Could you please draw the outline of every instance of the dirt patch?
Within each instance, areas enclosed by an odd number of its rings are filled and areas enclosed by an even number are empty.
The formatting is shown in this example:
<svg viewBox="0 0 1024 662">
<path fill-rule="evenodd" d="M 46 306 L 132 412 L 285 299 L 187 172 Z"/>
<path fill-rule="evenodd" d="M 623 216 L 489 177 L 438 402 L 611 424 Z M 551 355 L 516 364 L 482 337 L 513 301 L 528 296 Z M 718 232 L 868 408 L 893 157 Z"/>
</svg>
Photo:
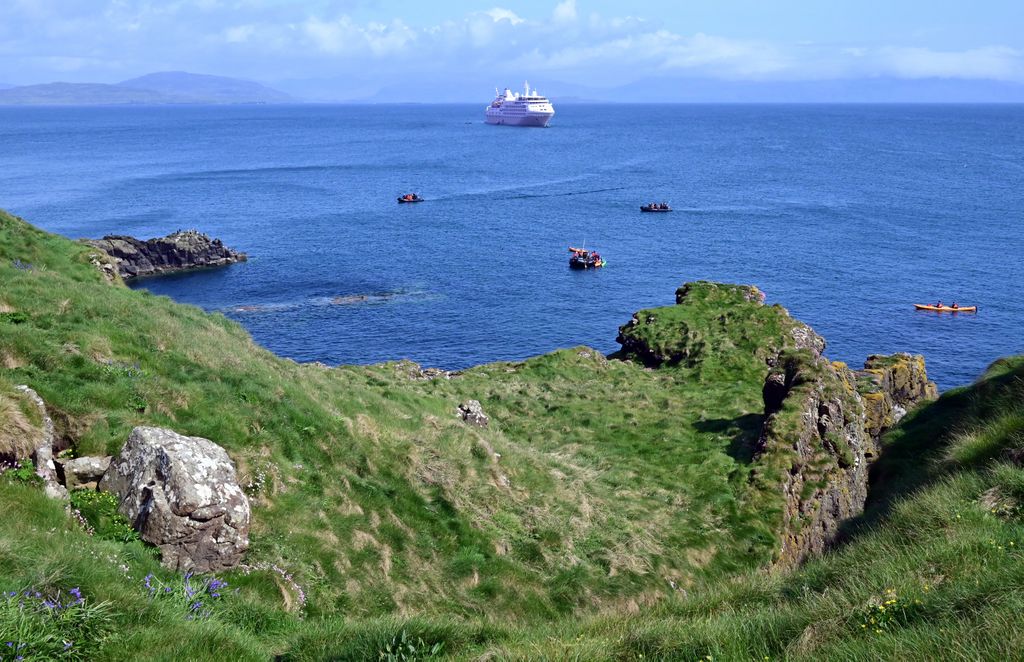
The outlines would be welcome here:
<svg viewBox="0 0 1024 662">
<path fill-rule="evenodd" d="M 21 368 L 26 366 L 27 362 L 15 355 L 7 352 L 0 352 L 0 364 L 6 369 L 12 370 Z"/>
<path fill-rule="evenodd" d="M 9 462 L 28 458 L 43 442 L 43 430 L 33 424 L 22 408 L 20 399 L 13 395 L 0 393 L 0 460 Z"/>
</svg>

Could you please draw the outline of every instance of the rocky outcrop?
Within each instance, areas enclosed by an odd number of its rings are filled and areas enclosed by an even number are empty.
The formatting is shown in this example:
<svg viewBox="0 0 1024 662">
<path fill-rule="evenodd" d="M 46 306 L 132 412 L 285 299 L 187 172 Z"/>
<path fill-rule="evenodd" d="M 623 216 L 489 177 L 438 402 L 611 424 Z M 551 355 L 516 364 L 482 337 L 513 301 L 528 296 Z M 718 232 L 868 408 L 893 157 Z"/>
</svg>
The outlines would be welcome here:
<svg viewBox="0 0 1024 662">
<path fill-rule="evenodd" d="M 489 423 L 489 419 L 483 411 L 481 404 L 476 400 L 468 400 L 460 405 L 457 410 L 459 417 L 468 424 L 478 427 L 487 427 Z"/>
<path fill-rule="evenodd" d="M 796 565 L 811 555 L 821 553 L 834 541 L 843 521 L 861 514 L 867 497 L 869 464 L 878 456 L 879 436 L 917 403 L 937 396 L 935 384 L 927 380 L 923 357 L 903 354 L 870 357 L 864 371 L 852 372 L 844 363 L 831 363 L 811 350 L 787 350 L 781 354 L 766 379 L 763 391 L 765 418 L 755 452 L 755 475 L 757 484 L 780 485 L 784 498 L 780 532 L 782 540 L 776 564 L 785 567 Z"/>
<path fill-rule="evenodd" d="M 32 389 L 24 385 L 13 387 L 24 395 L 30 407 L 35 408 L 37 424 L 25 419 L 20 427 L 21 442 L 11 446 L 14 461 L 32 458 L 37 474 L 42 479 L 45 493 L 51 498 L 67 500 L 68 492 L 60 482 L 54 461 L 54 450 L 55 430 L 53 422 L 41 397 Z"/>
<path fill-rule="evenodd" d="M 119 275 L 126 279 L 169 272 L 227 265 L 247 260 L 246 254 L 230 250 L 218 239 L 214 239 L 196 230 L 180 230 L 165 237 L 143 241 L 132 237 L 112 235 L 99 240 L 85 240 L 86 244 L 102 250 L 115 261 Z"/>
<path fill-rule="evenodd" d="M 114 458 L 99 487 L 118 495 L 120 512 L 131 522 L 142 539 L 160 548 L 163 566 L 180 571 L 212 572 L 235 567 L 241 562 L 249 544 L 250 509 L 248 501 L 237 481 L 234 466 L 223 448 L 206 439 L 182 436 L 170 430 L 148 427 L 138 427 L 133 430 L 119 455 Z"/>
<path fill-rule="evenodd" d="M 819 354 L 824 350 L 825 341 L 808 326 L 794 319 L 779 305 L 764 305 L 765 295 L 757 287 L 697 281 L 685 284 L 676 291 L 676 305 L 638 311 L 627 324 L 620 327 L 617 340 L 622 346 L 621 356 L 637 360 L 650 367 L 681 365 L 687 367 L 696 367 L 706 360 L 710 360 L 766 369 L 784 348 L 806 348 Z"/>
<path fill-rule="evenodd" d="M 112 458 L 108 456 L 103 457 L 85 456 L 58 462 L 64 477 L 64 485 L 68 490 L 79 489 L 96 490 L 100 481 L 109 467 Z"/>
</svg>

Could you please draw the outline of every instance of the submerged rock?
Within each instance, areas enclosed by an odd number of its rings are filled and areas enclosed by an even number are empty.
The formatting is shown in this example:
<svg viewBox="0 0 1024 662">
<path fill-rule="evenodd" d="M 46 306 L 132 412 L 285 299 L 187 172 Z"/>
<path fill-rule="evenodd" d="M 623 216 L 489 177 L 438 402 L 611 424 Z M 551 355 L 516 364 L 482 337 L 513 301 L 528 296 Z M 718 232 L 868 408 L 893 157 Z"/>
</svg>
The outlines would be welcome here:
<svg viewBox="0 0 1024 662">
<path fill-rule="evenodd" d="M 119 510 L 140 534 L 141 538 L 161 549 L 163 566 L 180 571 L 212 572 L 234 567 L 240 564 L 249 545 L 250 505 L 237 481 L 234 467 L 225 450 L 208 439 L 182 436 L 170 430 L 148 427 L 136 427 L 100 482 L 100 489 L 115 493 L 120 500 Z"/>
<path fill-rule="evenodd" d="M 143 241 L 129 236 L 111 235 L 99 240 L 85 240 L 86 244 L 102 250 L 113 258 L 120 276 L 126 279 L 163 273 L 233 264 L 247 259 L 246 254 L 230 250 L 218 239 L 214 239 L 196 230 L 180 230 L 167 236 Z"/>
</svg>

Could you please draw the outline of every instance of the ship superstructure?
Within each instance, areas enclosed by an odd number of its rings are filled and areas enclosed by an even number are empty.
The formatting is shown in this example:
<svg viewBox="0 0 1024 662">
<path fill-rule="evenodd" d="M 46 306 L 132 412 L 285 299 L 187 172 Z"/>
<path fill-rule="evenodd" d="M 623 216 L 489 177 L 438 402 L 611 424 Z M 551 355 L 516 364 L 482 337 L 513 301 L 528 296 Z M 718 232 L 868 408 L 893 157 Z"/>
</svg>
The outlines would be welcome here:
<svg viewBox="0 0 1024 662">
<path fill-rule="evenodd" d="M 550 101 L 535 90 L 530 91 L 529 82 L 525 82 L 523 94 L 515 93 L 506 87 L 502 94 L 495 90 L 497 96 L 485 110 L 485 120 L 488 124 L 518 126 L 528 126 L 545 127 L 553 116 L 555 111 Z"/>
</svg>

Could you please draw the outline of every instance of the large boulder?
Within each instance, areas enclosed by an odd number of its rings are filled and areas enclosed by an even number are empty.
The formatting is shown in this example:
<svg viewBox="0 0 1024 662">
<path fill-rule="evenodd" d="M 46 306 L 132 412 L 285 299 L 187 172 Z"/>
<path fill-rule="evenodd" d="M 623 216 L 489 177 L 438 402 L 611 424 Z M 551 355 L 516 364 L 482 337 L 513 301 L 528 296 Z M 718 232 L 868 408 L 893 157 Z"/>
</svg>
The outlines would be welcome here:
<svg viewBox="0 0 1024 662">
<path fill-rule="evenodd" d="M 250 508 L 247 498 L 237 482 L 234 466 L 223 448 L 204 438 L 183 436 L 169 430 L 149 427 L 138 427 L 133 430 L 119 455 L 113 459 L 99 486 L 101 490 L 114 492 L 120 500 L 119 510 L 133 525 L 143 539 L 159 547 L 164 567 L 180 571 L 212 572 L 235 567 L 241 562 L 249 544 Z"/>
<path fill-rule="evenodd" d="M 143 241 L 129 236 L 109 235 L 100 240 L 85 240 L 88 245 L 101 249 L 113 259 L 121 278 L 131 278 L 169 272 L 226 265 L 247 260 L 246 254 L 234 251 L 226 246 L 218 239 L 214 239 L 196 230 L 180 230 L 167 236 Z"/>
</svg>

